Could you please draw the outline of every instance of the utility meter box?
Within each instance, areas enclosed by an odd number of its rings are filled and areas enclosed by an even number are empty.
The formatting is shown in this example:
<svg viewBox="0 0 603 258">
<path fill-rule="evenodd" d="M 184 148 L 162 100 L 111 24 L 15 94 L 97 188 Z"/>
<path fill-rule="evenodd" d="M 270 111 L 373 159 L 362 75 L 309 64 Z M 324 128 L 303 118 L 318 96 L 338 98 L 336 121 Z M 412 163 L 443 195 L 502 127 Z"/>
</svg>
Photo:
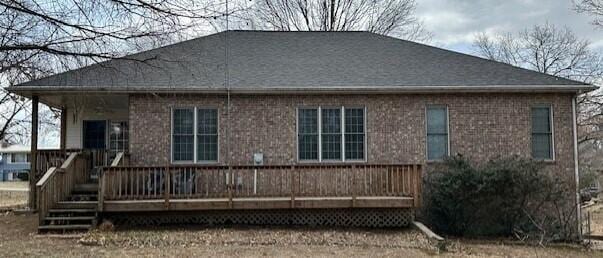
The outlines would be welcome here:
<svg viewBox="0 0 603 258">
<path fill-rule="evenodd" d="M 264 161 L 262 160 L 264 160 L 263 153 L 254 153 L 253 155 L 253 159 L 254 165 L 263 165 Z"/>
</svg>

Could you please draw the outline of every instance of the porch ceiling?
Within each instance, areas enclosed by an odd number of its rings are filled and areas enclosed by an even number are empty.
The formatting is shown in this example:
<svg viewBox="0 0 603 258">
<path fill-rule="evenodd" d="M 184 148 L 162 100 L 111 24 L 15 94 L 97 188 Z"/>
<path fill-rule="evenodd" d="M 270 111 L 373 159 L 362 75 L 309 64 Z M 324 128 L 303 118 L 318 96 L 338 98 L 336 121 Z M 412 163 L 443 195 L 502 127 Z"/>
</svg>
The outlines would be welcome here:
<svg viewBox="0 0 603 258">
<path fill-rule="evenodd" d="M 126 109 L 128 109 L 129 99 L 127 94 L 84 94 L 57 95 L 55 94 L 47 95 L 39 95 L 40 102 L 55 108 L 82 109 L 93 110 L 97 112 Z"/>
</svg>

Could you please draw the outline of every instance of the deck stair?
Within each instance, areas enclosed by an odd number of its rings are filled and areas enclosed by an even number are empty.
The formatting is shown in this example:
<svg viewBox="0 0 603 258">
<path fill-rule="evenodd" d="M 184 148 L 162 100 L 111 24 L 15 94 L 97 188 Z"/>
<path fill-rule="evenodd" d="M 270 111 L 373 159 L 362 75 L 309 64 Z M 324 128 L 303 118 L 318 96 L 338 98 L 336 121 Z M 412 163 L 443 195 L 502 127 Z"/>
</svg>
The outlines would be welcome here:
<svg viewBox="0 0 603 258">
<path fill-rule="evenodd" d="M 39 233 L 61 233 L 85 231 L 90 229 L 97 225 L 97 216 L 98 184 L 94 183 L 88 183 L 76 185 L 70 195 L 64 200 L 56 203 L 48 212 L 48 214 L 38 228 Z"/>
</svg>

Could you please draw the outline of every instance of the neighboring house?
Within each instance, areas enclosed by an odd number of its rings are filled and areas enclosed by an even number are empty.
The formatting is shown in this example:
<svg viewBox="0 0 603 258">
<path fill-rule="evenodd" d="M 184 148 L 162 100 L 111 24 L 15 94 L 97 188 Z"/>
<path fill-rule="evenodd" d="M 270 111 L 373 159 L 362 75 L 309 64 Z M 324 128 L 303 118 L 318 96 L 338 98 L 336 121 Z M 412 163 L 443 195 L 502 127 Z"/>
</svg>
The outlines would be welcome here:
<svg viewBox="0 0 603 258">
<path fill-rule="evenodd" d="M 30 147 L 21 145 L 10 145 L 2 143 L 0 146 L 0 181 L 15 181 L 20 180 L 19 177 L 20 174 L 25 174 L 29 173 L 30 167 L 30 157 L 29 153 L 30 151 Z"/>
<path fill-rule="evenodd" d="M 438 48 L 366 32 L 288 32 L 230 31 L 199 38 L 9 87 L 10 91 L 63 110 L 61 146 L 68 149 L 106 150 L 116 156 L 113 167 L 104 167 L 99 180 L 101 194 L 91 207 L 105 216 L 127 217 L 142 214 L 144 219 L 174 211 L 195 211 L 196 221 L 211 222 L 330 224 L 388 226 L 406 225 L 412 217 L 411 211 L 421 205 L 421 173 L 447 156 L 459 153 L 475 161 L 484 162 L 496 157 L 514 155 L 545 161 L 546 167 L 575 187 L 576 173 L 575 97 L 578 93 L 593 90 L 594 86 Z M 46 199 L 52 192 L 64 190 L 47 188 L 49 181 L 62 179 L 65 174 L 35 168 L 48 176 L 39 183 L 41 225 L 50 207 L 75 205 Z M 80 173 L 74 160 L 91 156 L 73 150 L 62 171 Z M 58 195 L 66 199 L 70 193 L 66 190 Z M 76 183 L 69 181 L 68 190 Z"/>
</svg>

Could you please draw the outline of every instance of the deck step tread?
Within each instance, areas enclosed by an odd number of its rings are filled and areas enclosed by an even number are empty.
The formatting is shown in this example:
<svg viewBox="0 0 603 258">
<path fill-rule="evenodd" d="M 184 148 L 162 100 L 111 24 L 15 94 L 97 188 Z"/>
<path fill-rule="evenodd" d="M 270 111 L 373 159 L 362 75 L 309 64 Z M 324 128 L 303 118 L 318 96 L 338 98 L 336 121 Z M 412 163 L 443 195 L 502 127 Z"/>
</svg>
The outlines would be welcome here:
<svg viewBox="0 0 603 258">
<path fill-rule="evenodd" d="M 97 201 L 60 201 L 56 203 L 60 204 L 96 204 L 99 202 Z"/>
<path fill-rule="evenodd" d="M 93 220 L 97 218 L 93 216 L 75 216 L 73 217 L 46 217 L 45 220 Z"/>
<path fill-rule="evenodd" d="M 90 224 L 74 224 L 70 225 L 43 225 L 38 227 L 38 229 L 43 230 L 65 230 L 84 229 L 89 229 L 93 226 Z"/>
<path fill-rule="evenodd" d="M 96 209 L 51 209 L 50 208 L 49 213 L 64 213 L 68 212 L 73 213 L 87 213 L 87 212 L 91 213 L 96 212 Z"/>
</svg>

